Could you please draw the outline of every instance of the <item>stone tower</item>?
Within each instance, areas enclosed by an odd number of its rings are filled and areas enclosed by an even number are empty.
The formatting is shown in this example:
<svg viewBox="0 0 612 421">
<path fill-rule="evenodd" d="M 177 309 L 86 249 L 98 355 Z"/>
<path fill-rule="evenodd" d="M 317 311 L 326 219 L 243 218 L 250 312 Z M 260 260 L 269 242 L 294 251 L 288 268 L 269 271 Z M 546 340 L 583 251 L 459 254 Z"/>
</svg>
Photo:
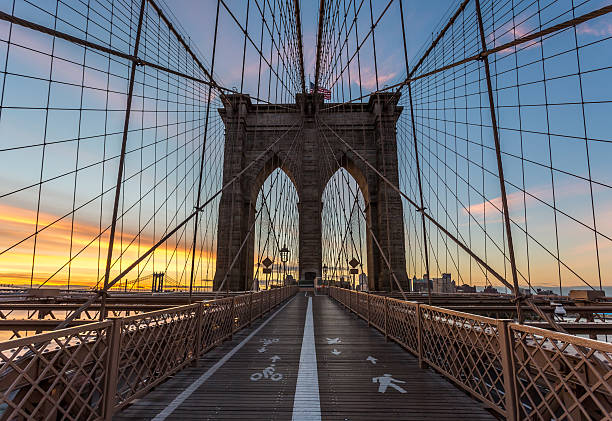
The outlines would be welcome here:
<svg viewBox="0 0 612 421">
<path fill-rule="evenodd" d="M 321 244 L 322 222 L 322 194 L 329 180 L 340 167 L 345 168 L 356 180 L 364 197 L 366 206 L 366 228 L 367 268 L 370 290 L 385 290 L 396 289 L 389 270 L 380 250 L 389 258 L 393 271 L 405 290 L 409 289 L 405 262 L 404 233 L 401 197 L 353 152 L 352 148 L 395 185 L 399 185 L 396 126 L 402 107 L 397 106 L 399 94 L 383 93 L 370 96 L 368 103 L 324 104 L 321 95 L 297 94 L 295 104 L 274 105 L 264 104 L 253 105 L 248 95 L 235 94 L 224 97 L 224 108 L 218 110 L 225 125 L 224 185 L 234 178 L 251 162 L 256 161 L 240 178 L 223 192 L 219 207 L 219 215 L 216 272 L 213 287 L 217 289 L 226 277 L 230 290 L 249 290 L 253 281 L 254 235 L 250 235 L 241 252 L 240 247 L 247 235 L 256 215 L 255 206 L 259 189 L 275 168 L 281 168 L 294 183 L 299 197 L 299 279 L 309 279 L 322 274 L 322 249 Z M 239 256 L 228 274 L 228 271 L 239 251 Z M 377 246 L 372 234 L 379 240 Z M 273 147 L 261 156 L 273 143 Z"/>
</svg>

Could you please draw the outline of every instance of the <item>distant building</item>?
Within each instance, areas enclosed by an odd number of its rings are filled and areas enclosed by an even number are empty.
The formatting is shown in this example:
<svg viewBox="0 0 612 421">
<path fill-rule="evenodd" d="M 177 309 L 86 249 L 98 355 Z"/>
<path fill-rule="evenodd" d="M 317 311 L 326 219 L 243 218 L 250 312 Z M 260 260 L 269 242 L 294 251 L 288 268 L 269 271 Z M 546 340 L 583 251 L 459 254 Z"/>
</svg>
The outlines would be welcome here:
<svg viewBox="0 0 612 421">
<path fill-rule="evenodd" d="M 432 288 L 432 292 L 437 293 L 452 293 L 456 292 L 456 287 L 455 283 L 451 278 L 451 273 L 443 273 L 441 278 L 431 278 Z"/>
<path fill-rule="evenodd" d="M 461 293 L 476 293 L 476 288 L 475 286 L 471 286 L 467 284 L 462 284 L 464 285 L 459 286 L 456 288 L 456 292 Z"/>
<path fill-rule="evenodd" d="M 366 274 L 362 272 L 362 273 L 359 274 L 358 279 L 359 285 L 359 289 L 363 291 L 367 291 L 368 289 L 368 279 Z"/>
<path fill-rule="evenodd" d="M 491 285 L 487 285 L 482 292 L 484 293 L 491 294 L 499 294 L 498 290 Z"/>
<path fill-rule="evenodd" d="M 544 290 L 540 288 L 537 288 L 536 291 L 536 295 L 557 295 L 551 290 Z"/>
<path fill-rule="evenodd" d="M 417 279 L 414 275 L 412 282 L 412 291 L 415 292 L 427 292 L 428 290 L 427 281 L 424 279 Z M 431 280 L 429 280 L 430 286 L 431 284 Z"/>
<path fill-rule="evenodd" d="M 455 281 L 451 279 L 451 273 L 445 273 L 439 278 L 434 278 L 427 280 L 424 274 L 422 279 L 418 279 L 415 275 L 412 280 L 412 292 L 428 292 L 428 282 L 432 292 L 435 293 L 453 293 L 458 292 Z"/>
</svg>

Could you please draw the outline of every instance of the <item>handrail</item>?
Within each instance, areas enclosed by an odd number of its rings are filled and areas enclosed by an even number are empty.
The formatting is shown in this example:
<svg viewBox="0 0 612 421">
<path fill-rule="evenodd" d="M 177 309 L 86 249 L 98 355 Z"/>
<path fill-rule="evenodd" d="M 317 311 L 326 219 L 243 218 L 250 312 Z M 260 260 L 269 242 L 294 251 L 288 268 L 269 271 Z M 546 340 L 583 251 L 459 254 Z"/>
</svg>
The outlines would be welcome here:
<svg viewBox="0 0 612 421">
<path fill-rule="evenodd" d="M 294 295 L 298 289 L 296 285 L 259 292 L 249 292 L 239 295 L 147 312 L 127 317 L 111 319 L 7 341 L 0 342 L 0 420 L 52 418 L 73 419 L 111 419 L 114 413 L 142 395 L 177 371 L 194 362 L 202 355 Z"/>
<path fill-rule="evenodd" d="M 516 323 L 509 320 L 495 319 L 429 305 L 334 287 L 329 287 L 329 296 L 355 313 L 384 334 L 386 338 L 395 341 L 418 358 L 420 366 L 434 369 L 508 420 L 532 419 L 606 419 L 612 411 L 612 344 Z"/>
</svg>

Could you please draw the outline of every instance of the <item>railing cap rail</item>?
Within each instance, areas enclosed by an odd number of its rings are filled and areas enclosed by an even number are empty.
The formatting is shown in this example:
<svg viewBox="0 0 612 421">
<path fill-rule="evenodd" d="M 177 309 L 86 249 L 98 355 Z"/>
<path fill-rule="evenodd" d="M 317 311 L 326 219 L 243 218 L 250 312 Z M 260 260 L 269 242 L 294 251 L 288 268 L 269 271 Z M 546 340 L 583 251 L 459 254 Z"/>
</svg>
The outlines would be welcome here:
<svg viewBox="0 0 612 421">
<path fill-rule="evenodd" d="M 106 328 L 112 324 L 112 320 L 106 320 L 99 322 L 92 322 L 79 326 L 66 328 L 24 337 L 0 342 L 0 352 L 15 348 L 21 347 L 27 345 L 34 345 L 57 338 L 64 337 L 77 333 L 91 331 Z"/>
<path fill-rule="evenodd" d="M 593 339 L 580 337 L 575 335 L 564 333 L 554 331 L 538 327 L 528 325 L 520 324 L 514 322 L 509 324 L 510 329 L 513 330 L 533 334 L 551 339 L 567 342 L 573 345 L 587 347 L 603 352 L 612 353 L 612 343 L 605 342 Z"/>
<path fill-rule="evenodd" d="M 149 312 L 141 313 L 136 315 L 124 317 L 116 317 L 123 322 L 128 322 L 143 318 L 164 314 L 171 313 L 175 313 L 190 309 L 196 309 L 204 303 L 202 302 L 196 302 L 196 303 L 166 308 Z"/>
</svg>

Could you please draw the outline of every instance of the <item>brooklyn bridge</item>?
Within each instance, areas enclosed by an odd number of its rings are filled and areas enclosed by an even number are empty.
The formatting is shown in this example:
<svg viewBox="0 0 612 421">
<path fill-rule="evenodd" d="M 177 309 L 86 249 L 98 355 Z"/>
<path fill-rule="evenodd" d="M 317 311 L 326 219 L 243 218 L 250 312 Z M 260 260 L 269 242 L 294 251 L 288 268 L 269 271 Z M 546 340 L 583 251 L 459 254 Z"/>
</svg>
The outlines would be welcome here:
<svg viewBox="0 0 612 421">
<path fill-rule="evenodd" d="M 196 419 L 335 420 L 612 420 L 612 6 L 608 0 L 207 0 L 3 0 L 0 4 L 0 420 Z"/>
</svg>

